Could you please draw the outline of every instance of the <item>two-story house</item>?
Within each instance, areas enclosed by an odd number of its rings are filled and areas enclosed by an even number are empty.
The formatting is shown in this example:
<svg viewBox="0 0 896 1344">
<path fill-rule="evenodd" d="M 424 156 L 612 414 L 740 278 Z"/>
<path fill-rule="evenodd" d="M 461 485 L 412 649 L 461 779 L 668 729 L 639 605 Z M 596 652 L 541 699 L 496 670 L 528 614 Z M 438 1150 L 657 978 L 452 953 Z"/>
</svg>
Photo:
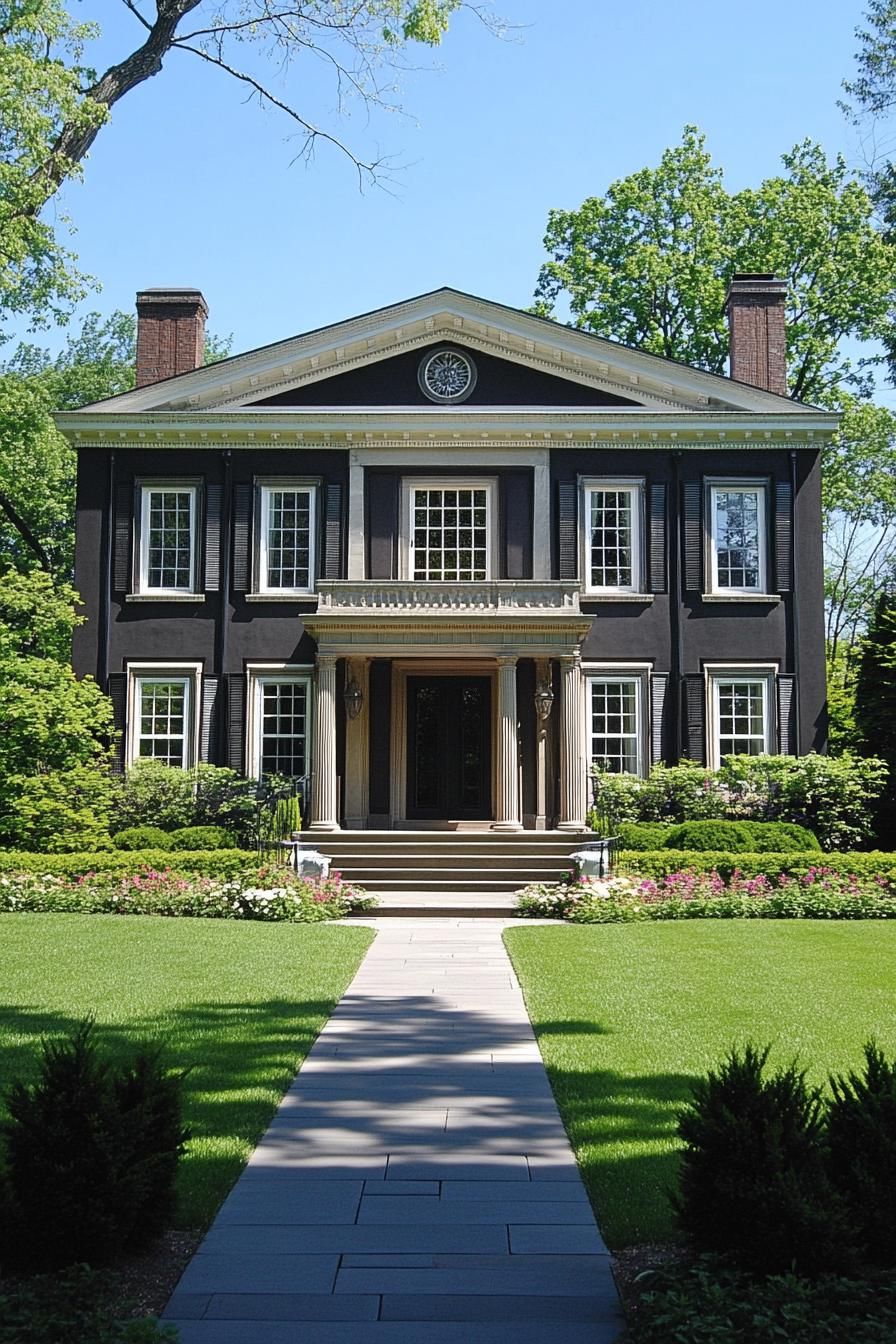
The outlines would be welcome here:
<svg viewBox="0 0 896 1344">
<path fill-rule="evenodd" d="M 121 766 L 148 755 L 185 768 L 200 760 L 311 779 L 311 830 L 445 828 L 582 830 L 591 761 L 643 775 L 656 761 L 718 761 L 729 752 L 809 752 L 826 746 L 819 457 L 837 418 L 786 397 L 783 284 L 768 276 L 738 276 L 729 290 L 733 377 L 716 376 L 447 288 L 203 367 L 205 302 L 195 290 L 149 290 L 138 295 L 137 388 L 57 419 L 79 452 L 76 581 L 88 615 L 74 642 L 75 669 L 96 676 L 113 698 L 121 734 Z"/>
</svg>

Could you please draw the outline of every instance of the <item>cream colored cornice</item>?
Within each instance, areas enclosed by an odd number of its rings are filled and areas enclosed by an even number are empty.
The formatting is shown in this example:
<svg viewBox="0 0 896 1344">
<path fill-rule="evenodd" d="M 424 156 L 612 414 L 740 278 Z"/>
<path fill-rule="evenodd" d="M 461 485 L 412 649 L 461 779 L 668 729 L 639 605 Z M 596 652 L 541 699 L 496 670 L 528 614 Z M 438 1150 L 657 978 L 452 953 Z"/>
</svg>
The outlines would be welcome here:
<svg viewBox="0 0 896 1344">
<path fill-rule="evenodd" d="M 255 408 L 250 411 L 115 413 L 62 412 L 55 416 L 58 428 L 77 446 L 184 448 L 281 448 L 290 449 L 407 447 L 411 444 L 480 447 L 485 443 L 522 448 L 587 448 L 597 444 L 649 448 L 658 442 L 670 447 L 717 448 L 722 444 L 753 447 L 772 442 L 781 447 L 826 443 L 838 426 L 838 416 L 806 409 L 781 415 L 756 415 L 738 411 L 676 412 L 646 410 L 642 408 L 442 408 L 355 409 L 321 408 Z"/>
</svg>

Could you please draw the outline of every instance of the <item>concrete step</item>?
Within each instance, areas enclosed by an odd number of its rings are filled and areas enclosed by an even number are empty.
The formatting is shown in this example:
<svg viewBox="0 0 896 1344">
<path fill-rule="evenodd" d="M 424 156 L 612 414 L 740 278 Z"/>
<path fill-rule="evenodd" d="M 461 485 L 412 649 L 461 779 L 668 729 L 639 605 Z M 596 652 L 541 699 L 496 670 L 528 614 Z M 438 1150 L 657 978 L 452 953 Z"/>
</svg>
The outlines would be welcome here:
<svg viewBox="0 0 896 1344">
<path fill-rule="evenodd" d="M 525 855 L 498 853 L 490 854 L 473 854 L 454 852 L 411 854 L 401 851 L 391 852 L 383 851 L 352 854 L 332 855 L 334 862 L 338 861 L 344 870 L 348 867 L 370 869 L 397 867 L 420 869 L 449 866 L 453 868 L 479 868 L 491 870 L 505 869 L 518 871 L 522 868 L 550 872 L 567 871 L 570 865 L 569 857 L 562 855 Z"/>
<path fill-rule="evenodd" d="M 391 890 L 376 893 L 377 907 L 370 914 L 376 917 L 454 918 L 512 918 L 515 913 L 515 903 L 512 895 L 482 891 L 460 893 L 456 891 L 435 891 L 423 893 L 411 893 Z"/>
<path fill-rule="evenodd" d="M 358 886 L 375 895 L 380 891 L 388 890 L 412 893 L 451 890 L 458 893 L 481 892 L 512 894 L 524 887 L 530 879 L 517 876 L 510 878 L 494 878 L 490 873 L 478 873 L 467 870 L 459 877 L 443 870 L 431 870 L 426 874 L 404 877 L 394 872 L 386 872 L 379 876 L 372 874 L 359 876 L 338 870 L 345 881 Z"/>
</svg>

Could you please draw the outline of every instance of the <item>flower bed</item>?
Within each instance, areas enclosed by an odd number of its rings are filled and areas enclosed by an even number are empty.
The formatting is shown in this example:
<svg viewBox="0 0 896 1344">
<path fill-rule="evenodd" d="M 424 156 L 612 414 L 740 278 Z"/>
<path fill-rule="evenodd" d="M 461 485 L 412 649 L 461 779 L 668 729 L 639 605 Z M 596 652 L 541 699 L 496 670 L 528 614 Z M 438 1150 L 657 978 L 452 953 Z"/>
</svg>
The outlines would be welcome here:
<svg viewBox="0 0 896 1344">
<path fill-rule="evenodd" d="M 517 894 L 517 914 L 533 918 L 559 918 L 578 923 L 600 923 L 697 918 L 794 918 L 879 919 L 896 918 L 896 880 L 891 876 L 840 872 L 826 863 L 811 865 L 803 874 L 745 874 L 736 868 L 729 874 L 713 869 L 705 872 L 677 871 L 655 877 L 619 876 L 603 880 L 580 880 L 565 884 L 532 884 Z"/>
<path fill-rule="evenodd" d="M 820 866 L 840 875 L 868 878 L 884 877 L 896 890 L 896 854 L 890 852 L 804 853 L 781 852 L 769 853 L 735 853 L 715 851 L 680 851 L 662 849 L 650 851 L 621 850 L 616 856 L 615 867 L 616 874 L 657 879 L 677 873 L 708 874 L 717 873 L 727 881 L 737 872 L 745 877 L 765 876 L 774 882 L 781 873 L 790 877 L 803 876 Z"/>
<path fill-rule="evenodd" d="M 342 881 L 338 872 L 323 880 L 300 878 L 284 867 L 256 867 L 241 875 L 216 877 L 179 873 L 168 867 L 142 866 L 139 871 L 126 873 L 91 871 L 75 876 L 55 873 L 11 872 L 0 874 L 0 912 L 35 913 L 101 913 L 197 917 L 222 919 L 309 922 L 340 918 L 375 904 L 360 889 Z"/>
</svg>

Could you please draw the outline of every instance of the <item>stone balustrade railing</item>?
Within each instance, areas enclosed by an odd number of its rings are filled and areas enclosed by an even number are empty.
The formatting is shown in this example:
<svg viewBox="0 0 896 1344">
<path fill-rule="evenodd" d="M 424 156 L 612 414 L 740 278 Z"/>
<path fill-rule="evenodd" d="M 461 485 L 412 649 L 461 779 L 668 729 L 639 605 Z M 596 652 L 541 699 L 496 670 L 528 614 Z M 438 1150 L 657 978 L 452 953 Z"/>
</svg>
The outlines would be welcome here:
<svg viewBox="0 0 896 1344">
<path fill-rule="evenodd" d="M 327 580 L 318 582 L 318 610 L 322 613 L 381 612 L 393 614 L 423 614 L 433 612 L 493 615 L 523 613 L 531 615 L 539 613 L 576 615 L 580 614 L 578 582 L 565 581 L 502 580 L 481 582 L 454 582 L 436 583 L 407 580 Z"/>
</svg>

